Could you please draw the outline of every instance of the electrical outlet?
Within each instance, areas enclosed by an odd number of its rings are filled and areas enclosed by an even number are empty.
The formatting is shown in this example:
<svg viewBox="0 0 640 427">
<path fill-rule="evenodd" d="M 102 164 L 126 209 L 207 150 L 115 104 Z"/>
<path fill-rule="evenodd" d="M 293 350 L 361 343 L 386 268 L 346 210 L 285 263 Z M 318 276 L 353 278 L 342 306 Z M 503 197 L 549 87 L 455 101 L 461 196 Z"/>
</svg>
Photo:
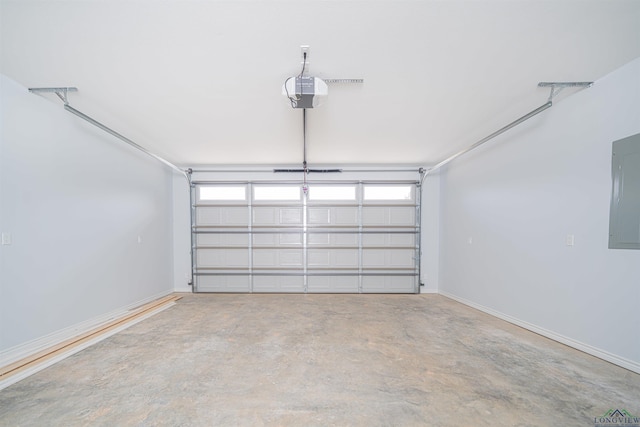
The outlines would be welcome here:
<svg viewBox="0 0 640 427">
<path fill-rule="evenodd" d="M 301 50 L 301 57 L 304 58 L 306 52 L 306 56 L 307 58 L 309 57 L 310 47 L 309 45 L 302 45 L 300 46 Z"/>
<path fill-rule="evenodd" d="M 1 244 L 4 245 L 11 245 L 12 243 L 12 237 L 10 233 L 4 232 L 1 235 Z"/>
</svg>

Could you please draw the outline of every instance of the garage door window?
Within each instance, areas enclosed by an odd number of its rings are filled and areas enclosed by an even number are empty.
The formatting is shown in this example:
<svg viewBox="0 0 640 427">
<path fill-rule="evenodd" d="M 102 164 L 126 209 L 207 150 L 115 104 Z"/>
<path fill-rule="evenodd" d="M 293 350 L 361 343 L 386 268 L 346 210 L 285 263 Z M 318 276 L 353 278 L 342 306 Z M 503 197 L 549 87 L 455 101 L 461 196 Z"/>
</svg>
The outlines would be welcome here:
<svg viewBox="0 0 640 427">
<path fill-rule="evenodd" d="M 301 186 L 256 186 L 254 189 L 254 201 L 301 201 Z"/>
<path fill-rule="evenodd" d="M 310 201 L 356 201 L 356 186 L 311 186 L 309 189 L 308 197 Z"/>
<path fill-rule="evenodd" d="M 242 201 L 246 200 L 246 186 L 201 186 L 197 188 L 199 189 L 198 199 L 201 201 Z"/>
<path fill-rule="evenodd" d="M 411 201 L 414 199 L 413 194 L 413 186 L 391 186 L 369 185 L 364 187 L 364 201 Z"/>
</svg>

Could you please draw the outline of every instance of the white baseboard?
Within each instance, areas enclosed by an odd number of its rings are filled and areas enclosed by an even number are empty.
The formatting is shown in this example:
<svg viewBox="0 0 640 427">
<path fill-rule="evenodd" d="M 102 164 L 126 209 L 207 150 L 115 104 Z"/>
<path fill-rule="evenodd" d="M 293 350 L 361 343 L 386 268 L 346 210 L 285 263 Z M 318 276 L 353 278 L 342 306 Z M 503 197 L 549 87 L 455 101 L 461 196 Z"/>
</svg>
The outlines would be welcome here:
<svg viewBox="0 0 640 427">
<path fill-rule="evenodd" d="M 420 294 L 437 294 L 439 293 L 438 289 L 435 289 L 422 287 L 420 289 Z"/>
<path fill-rule="evenodd" d="M 6 366 L 72 338 L 87 332 L 101 325 L 123 316 L 129 311 L 133 309 L 173 293 L 173 290 L 169 290 L 150 297 L 146 298 L 100 316 L 90 319 L 30 341 L 23 343 L 0 352 L 0 366 Z"/>
<path fill-rule="evenodd" d="M 148 312 L 141 316 L 107 332 L 100 334 L 94 338 L 82 344 L 73 347 L 66 351 L 62 352 L 56 356 L 48 359 L 44 362 L 35 365 L 3 380 L 0 380 L 0 390 L 18 382 L 70 356 L 79 352 L 136 324 L 174 305 L 176 302 L 171 302 Z"/>
<path fill-rule="evenodd" d="M 443 291 L 439 291 L 439 294 L 503 320 L 558 342 L 614 364 L 634 372 L 640 374 L 640 363 L 624 358 L 581 342 L 519 319 L 518 319 L 495 310 Z"/>
</svg>

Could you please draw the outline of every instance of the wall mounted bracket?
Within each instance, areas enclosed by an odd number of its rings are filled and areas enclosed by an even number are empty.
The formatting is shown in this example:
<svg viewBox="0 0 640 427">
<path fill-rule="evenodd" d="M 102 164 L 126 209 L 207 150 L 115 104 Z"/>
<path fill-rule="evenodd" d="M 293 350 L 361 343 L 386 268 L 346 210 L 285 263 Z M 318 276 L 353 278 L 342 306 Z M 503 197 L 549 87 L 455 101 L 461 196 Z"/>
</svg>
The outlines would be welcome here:
<svg viewBox="0 0 640 427">
<path fill-rule="evenodd" d="M 548 99 L 546 103 L 528 113 L 503 127 L 491 134 L 468 147 L 442 160 L 426 170 L 422 177 L 422 183 L 430 172 L 434 171 L 449 163 L 460 156 L 468 152 L 473 150 L 483 144 L 501 134 L 553 106 L 553 98 L 559 94 L 564 89 L 568 87 L 579 88 L 588 88 L 592 86 L 594 82 L 539 82 L 538 87 L 550 87 L 551 91 Z"/>
<path fill-rule="evenodd" d="M 568 87 L 587 88 L 592 86 L 594 82 L 539 82 L 538 85 L 540 87 L 550 87 L 550 94 L 548 100 L 549 102 L 553 101 L 553 98 L 557 96 L 562 90 Z"/>
<path fill-rule="evenodd" d="M 186 171 L 167 160 L 155 154 L 112 129 L 74 108 L 68 103 L 68 92 L 75 92 L 79 90 L 75 87 L 50 87 L 48 88 L 29 88 L 30 93 L 54 93 L 63 101 L 65 110 L 75 115 L 89 123 L 99 128 L 144 153 L 177 171 L 189 181 L 189 177 Z"/>
<path fill-rule="evenodd" d="M 75 87 L 53 87 L 51 88 L 29 88 L 28 90 L 33 93 L 54 93 L 63 101 L 65 105 L 69 105 L 68 98 L 68 92 L 75 92 L 79 90 Z"/>
</svg>

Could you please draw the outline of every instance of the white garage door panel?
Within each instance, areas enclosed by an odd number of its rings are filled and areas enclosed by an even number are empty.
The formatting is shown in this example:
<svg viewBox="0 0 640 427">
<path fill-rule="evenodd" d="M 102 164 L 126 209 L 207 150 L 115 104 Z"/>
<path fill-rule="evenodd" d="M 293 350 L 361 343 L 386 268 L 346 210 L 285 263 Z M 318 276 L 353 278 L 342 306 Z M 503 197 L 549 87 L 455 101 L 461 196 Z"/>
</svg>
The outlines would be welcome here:
<svg viewBox="0 0 640 427">
<path fill-rule="evenodd" d="M 383 226 L 388 224 L 387 216 L 387 209 L 383 207 L 362 207 L 362 224 L 370 226 L 372 225 Z"/>
<path fill-rule="evenodd" d="M 303 212 L 302 208 L 276 207 L 253 207 L 253 220 L 252 224 L 255 226 L 273 226 L 296 225 L 301 226 L 303 219 Z"/>
<path fill-rule="evenodd" d="M 279 225 L 302 225 L 303 217 L 303 212 L 302 208 L 279 208 Z"/>
<path fill-rule="evenodd" d="M 347 268 L 358 269 L 358 249 L 309 249 L 307 264 L 309 268 Z"/>
<path fill-rule="evenodd" d="M 386 235 L 388 240 L 388 245 L 391 246 L 415 247 L 416 243 L 416 233 L 410 234 L 390 234 Z"/>
<path fill-rule="evenodd" d="M 368 234 L 362 236 L 362 243 L 364 247 L 415 247 L 415 234 L 411 233 L 400 233 L 394 234 L 388 233 L 378 233 L 376 234 Z"/>
<path fill-rule="evenodd" d="M 278 213 L 276 208 L 262 207 L 254 207 L 252 213 L 252 221 L 253 225 L 278 225 Z"/>
<path fill-rule="evenodd" d="M 196 238 L 196 242 L 198 246 L 232 246 L 247 247 L 249 239 L 247 234 L 224 234 L 212 233 L 210 234 L 199 234 Z"/>
<path fill-rule="evenodd" d="M 265 181 L 241 183 L 210 182 L 194 183 L 191 198 L 197 202 L 192 206 L 194 254 L 194 291 L 199 292 L 394 293 L 416 293 L 419 285 L 419 193 L 416 189 L 416 182 L 406 181 L 309 181 L 309 192 L 303 191 L 302 183 Z"/>
<path fill-rule="evenodd" d="M 324 225 L 331 226 L 329 225 L 342 226 L 358 226 L 358 207 L 310 207 L 308 210 L 308 225 Z"/>
<path fill-rule="evenodd" d="M 254 247 L 263 246 L 271 247 L 278 246 L 302 246 L 303 238 L 301 233 L 267 233 L 263 234 L 253 234 L 253 243 Z"/>
<path fill-rule="evenodd" d="M 307 240 L 309 247 L 315 247 L 319 246 L 358 247 L 358 234 L 352 233 L 336 233 L 332 234 L 328 233 L 309 233 Z"/>
<path fill-rule="evenodd" d="M 205 248 L 197 250 L 197 264 L 203 268 L 224 268 L 228 269 L 247 268 L 249 265 L 249 253 L 248 249 L 218 249 Z"/>
<path fill-rule="evenodd" d="M 253 264 L 254 268 L 272 269 L 283 268 L 303 268 L 303 251 L 300 249 L 265 249 L 253 248 Z"/>
<path fill-rule="evenodd" d="M 203 292 L 250 292 L 250 281 L 248 276 L 210 276 L 204 275 L 198 277 L 198 291 Z"/>
<path fill-rule="evenodd" d="M 389 262 L 389 266 L 393 268 L 404 268 L 411 269 L 415 268 L 415 254 L 416 256 L 415 250 L 397 249 L 387 250 L 387 255 Z"/>
<path fill-rule="evenodd" d="M 411 270 L 415 268 L 415 250 L 399 249 L 363 249 L 363 267 L 371 269 L 409 269 Z"/>
<path fill-rule="evenodd" d="M 332 223 L 336 225 L 343 225 L 356 226 L 359 224 L 358 213 L 358 207 L 336 207 L 332 209 Z"/>
<path fill-rule="evenodd" d="M 359 281 L 357 276 L 310 276 L 308 279 L 308 292 L 321 293 L 358 293 L 359 289 Z"/>
<path fill-rule="evenodd" d="M 362 208 L 362 222 L 364 226 L 402 226 L 413 227 L 415 224 L 415 207 L 411 206 L 398 206 L 386 207 L 378 206 L 372 207 L 366 206 Z"/>
<path fill-rule="evenodd" d="M 308 223 L 314 225 L 321 224 L 326 225 L 331 223 L 331 216 L 329 208 L 308 208 Z"/>
<path fill-rule="evenodd" d="M 248 226 L 248 207 L 214 207 L 205 206 L 197 208 L 196 225 L 201 226 Z"/>
<path fill-rule="evenodd" d="M 415 215 L 416 211 L 414 206 L 410 207 L 394 207 L 390 208 L 388 213 L 389 217 L 389 224 L 396 226 L 414 226 L 415 222 Z"/>
<path fill-rule="evenodd" d="M 304 278 L 301 276 L 255 276 L 253 279 L 253 292 L 287 292 L 300 293 L 304 292 Z"/>
<path fill-rule="evenodd" d="M 364 276 L 362 279 L 362 291 L 366 293 L 409 293 L 414 292 L 415 286 L 415 277 L 411 276 Z"/>
</svg>

